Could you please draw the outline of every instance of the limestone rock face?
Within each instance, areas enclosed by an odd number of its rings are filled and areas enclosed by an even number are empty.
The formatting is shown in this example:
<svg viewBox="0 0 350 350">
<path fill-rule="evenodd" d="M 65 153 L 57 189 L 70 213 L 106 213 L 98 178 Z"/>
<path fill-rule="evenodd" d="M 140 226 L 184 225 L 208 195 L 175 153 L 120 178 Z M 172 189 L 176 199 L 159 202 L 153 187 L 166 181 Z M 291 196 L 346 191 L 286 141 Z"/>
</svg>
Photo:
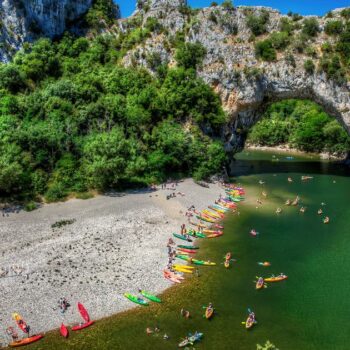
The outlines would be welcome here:
<svg viewBox="0 0 350 350">
<path fill-rule="evenodd" d="M 0 51 L 0 61 L 8 61 L 16 50 L 20 48 L 25 41 L 31 41 L 40 36 L 45 36 L 51 38 L 62 34 L 66 28 L 66 23 L 75 20 L 89 9 L 93 0 L 2 0 L 0 3 L 0 40 L 1 44 Z"/>
<path fill-rule="evenodd" d="M 306 52 L 300 52 L 293 47 L 293 40 L 286 50 L 278 52 L 275 62 L 265 62 L 257 59 L 254 45 L 256 41 L 265 39 L 274 31 L 278 31 L 282 19 L 288 17 L 273 9 L 265 7 L 237 7 L 229 10 L 219 6 L 190 11 L 191 13 L 178 9 L 180 5 L 186 5 L 184 1 L 154 0 L 152 1 L 138 1 L 144 3 L 134 15 L 139 17 L 142 10 L 144 24 L 148 17 L 155 17 L 164 27 L 163 34 L 155 33 L 143 43 L 128 53 L 124 59 L 124 65 L 136 64 L 148 68 L 145 56 L 156 53 L 172 67 L 175 63 L 174 59 L 175 49 L 169 47 L 169 37 L 180 31 L 184 33 L 186 42 L 200 42 L 206 49 L 207 53 L 202 65 L 198 70 L 198 75 L 218 93 L 229 118 L 228 122 L 222 133 L 226 151 L 234 153 L 243 145 L 245 140 L 244 131 L 249 129 L 260 117 L 270 103 L 287 98 L 308 98 L 320 104 L 328 113 L 336 118 L 350 134 L 350 83 L 335 83 L 317 69 L 318 61 L 322 54 L 321 45 L 326 42 L 334 44 L 336 39 L 324 33 L 325 23 L 331 19 L 324 17 L 314 17 L 319 23 L 320 33 L 304 45 L 314 48 L 316 54 L 312 56 Z M 257 16 L 268 13 L 266 33 L 255 38 L 247 24 L 247 18 L 251 15 Z M 314 73 L 307 73 L 304 68 L 304 61 L 312 59 L 316 67 Z M 300 33 L 304 17 L 300 18 L 294 32 L 295 37 Z M 342 19 L 339 9 L 332 11 L 333 19 Z"/>
</svg>

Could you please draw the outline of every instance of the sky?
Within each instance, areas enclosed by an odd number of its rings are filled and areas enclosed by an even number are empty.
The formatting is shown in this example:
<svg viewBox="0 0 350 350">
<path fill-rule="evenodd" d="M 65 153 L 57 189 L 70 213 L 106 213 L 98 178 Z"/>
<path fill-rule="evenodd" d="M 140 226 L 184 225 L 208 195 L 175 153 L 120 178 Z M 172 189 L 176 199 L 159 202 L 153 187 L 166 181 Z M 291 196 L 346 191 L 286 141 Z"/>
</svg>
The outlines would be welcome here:
<svg viewBox="0 0 350 350">
<path fill-rule="evenodd" d="M 258 6 L 268 6 L 279 10 L 283 13 L 286 13 L 291 10 L 291 11 L 299 13 L 303 15 L 323 15 L 333 9 L 343 7 L 350 7 L 350 0 L 233 0 L 235 5 Z M 121 6 L 122 17 L 128 17 L 135 9 L 136 0 L 113 0 Z M 194 8 L 210 6 L 210 3 L 214 0 L 188 0 L 189 5 Z M 219 3 L 222 3 L 222 0 L 215 0 Z"/>
</svg>

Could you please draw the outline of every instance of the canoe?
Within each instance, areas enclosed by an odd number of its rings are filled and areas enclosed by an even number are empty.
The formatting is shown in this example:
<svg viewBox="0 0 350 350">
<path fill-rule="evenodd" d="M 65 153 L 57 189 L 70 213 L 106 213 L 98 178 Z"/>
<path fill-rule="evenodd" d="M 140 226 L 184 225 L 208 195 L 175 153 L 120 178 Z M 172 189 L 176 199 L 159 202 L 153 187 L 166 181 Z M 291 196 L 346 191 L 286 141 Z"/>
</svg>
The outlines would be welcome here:
<svg viewBox="0 0 350 350">
<path fill-rule="evenodd" d="M 211 308 L 207 307 L 205 311 L 205 318 L 208 319 L 209 319 L 213 316 L 214 312 L 214 308 Z"/>
<path fill-rule="evenodd" d="M 266 282 L 277 282 L 285 280 L 289 277 L 285 275 L 281 275 L 279 276 L 272 277 L 266 278 L 263 280 Z"/>
<path fill-rule="evenodd" d="M 177 247 L 179 248 L 188 249 L 192 249 L 196 250 L 200 248 L 197 246 L 182 245 L 178 245 Z"/>
<path fill-rule="evenodd" d="M 83 305 L 82 303 L 78 302 L 77 307 L 78 305 L 78 310 L 83 319 L 87 322 L 91 321 L 90 320 L 90 317 L 87 311 Z"/>
<path fill-rule="evenodd" d="M 77 331 L 90 327 L 93 323 L 94 325 L 95 321 L 88 321 L 90 322 L 86 322 L 82 324 L 77 325 L 72 327 L 72 331 Z"/>
<path fill-rule="evenodd" d="M 256 283 L 256 288 L 257 290 L 263 288 L 264 286 L 264 279 L 265 278 L 259 277 Z"/>
<path fill-rule="evenodd" d="M 17 341 L 12 342 L 8 345 L 11 347 L 18 347 L 27 345 L 38 341 L 44 337 L 43 335 L 39 334 L 40 335 L 36 335 Z"/>
<path fill-rule="evenodd" d="M 28 326 L 21 316 L 17 313 L 13 313 L 12 316 L 16 323 L 19 328 L 25 333 L 29 333 L 29 329 Z"/>
<path fill-rule="evenodd" d="M 253 313 L 250 313 L 246 321 L 245 325 L 246 329 L 248 329 L 252 328 L 255 323 L 255 317 Z"/>
<path fill-rule="evenodd" d="M 187 238 L 184 236 L 179 234 L 173 233 L 173 236 L 176 238 L 190 242 L 192 242 L 192 240 L 188 238 Z"/>
<path fill-rule="evenodd" d="M 60 333 L 64 338 L 68 338 L 69 332 L 68 333 L 68 329 L 62 322 L 60 329 Z"/>
<path fill-rule="evenodd" d="M 125 293 L 124 296 L 131 301 L 135 303 L 143 306 L 147 306 L 149 305 L 148 302 L 143 299 L 129 293 Z"/>
<path fill-rule="evenodd" d="M 154 295 L 150 294 L 150 293 L 143 290 L 141 290 L 141 294 L 146 298 L 154 302 L 161 303 L 161 299 Z"/>
</svg>

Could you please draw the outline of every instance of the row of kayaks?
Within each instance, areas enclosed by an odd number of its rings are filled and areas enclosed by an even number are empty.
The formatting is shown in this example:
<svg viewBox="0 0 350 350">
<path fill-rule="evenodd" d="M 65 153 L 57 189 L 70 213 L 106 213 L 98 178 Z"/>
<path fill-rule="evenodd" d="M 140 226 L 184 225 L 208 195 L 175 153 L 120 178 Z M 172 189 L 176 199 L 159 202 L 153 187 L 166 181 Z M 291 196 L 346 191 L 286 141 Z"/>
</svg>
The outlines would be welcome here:
<svg viewBox="0 0 350 350">
<path fill-rule="evenodd" d="M 148 306 L 149 304 L 149 302 L 142 298 L 135 295 L 129 293 L 125 293 L 124 296 L 131 301 L 137 304 L 144 306 Z M 153 302 L 160 303 L 161 303 L 161 299 L 154 295 L 144 290 L 139 290 L 140 294 L 145 298 Z"/>
<path fill-rule="evenodd" d="M 72 331 L 78 331 L 82 329 L 86 328 L 92 325 L 95 322 L 91 320 L 89 314 L 82 303 L 78 302 L 77 307 L 79 312 L 84 321 L 81 323 L 72 327 Z M 31 344 L 40 340 L 45 336 L 42 334 L 36 334 L 38 335 L 33 335 L 23 339 L 14 341 L 9 344 L 10 347 L 19 347 Z M 13 313 L 12 316 L 17 325 L 25 334 L 29 335 L 30 328 L 24 320 L 22 316 L 17 313 Z M 68 330 L 67 326 L 62 323 L 60 329 L 60 333 L 63 337 L 67 338 L 69 334 L 69 330 Z M 11 326 L 7 330 L 8 335 L 13 335 L 16 333 Z"/>
</svg>

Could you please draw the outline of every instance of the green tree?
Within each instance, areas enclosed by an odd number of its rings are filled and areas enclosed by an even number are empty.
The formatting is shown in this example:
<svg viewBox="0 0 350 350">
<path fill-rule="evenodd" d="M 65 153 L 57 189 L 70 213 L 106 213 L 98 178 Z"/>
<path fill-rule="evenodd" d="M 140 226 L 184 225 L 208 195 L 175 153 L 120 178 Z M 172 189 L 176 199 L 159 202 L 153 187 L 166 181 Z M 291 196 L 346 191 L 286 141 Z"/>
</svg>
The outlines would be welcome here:
<svg viewBox="0 0 350 350">
<path fill-rule="evenodd" d="M 178 66 L 183 67 L 187 69 L 192 68 L 196 69 L 198 65 L 200 65 L 202 62 L 206 54 L 206 50 L 201 43 L 185 43 L 179 47 L 176 51 L 175 58 L 177 62 Z"/>
<path fill-rule="evenodd" d="M 255 44 L 255 52 L 257 57 L 260 58 L 265 61 L 275 61 L 277 56 L 276 57 L 276 52 L 274 47 L 272 41 L 268 39 L 262 41 L 260 41 Z"/>
</svg>

